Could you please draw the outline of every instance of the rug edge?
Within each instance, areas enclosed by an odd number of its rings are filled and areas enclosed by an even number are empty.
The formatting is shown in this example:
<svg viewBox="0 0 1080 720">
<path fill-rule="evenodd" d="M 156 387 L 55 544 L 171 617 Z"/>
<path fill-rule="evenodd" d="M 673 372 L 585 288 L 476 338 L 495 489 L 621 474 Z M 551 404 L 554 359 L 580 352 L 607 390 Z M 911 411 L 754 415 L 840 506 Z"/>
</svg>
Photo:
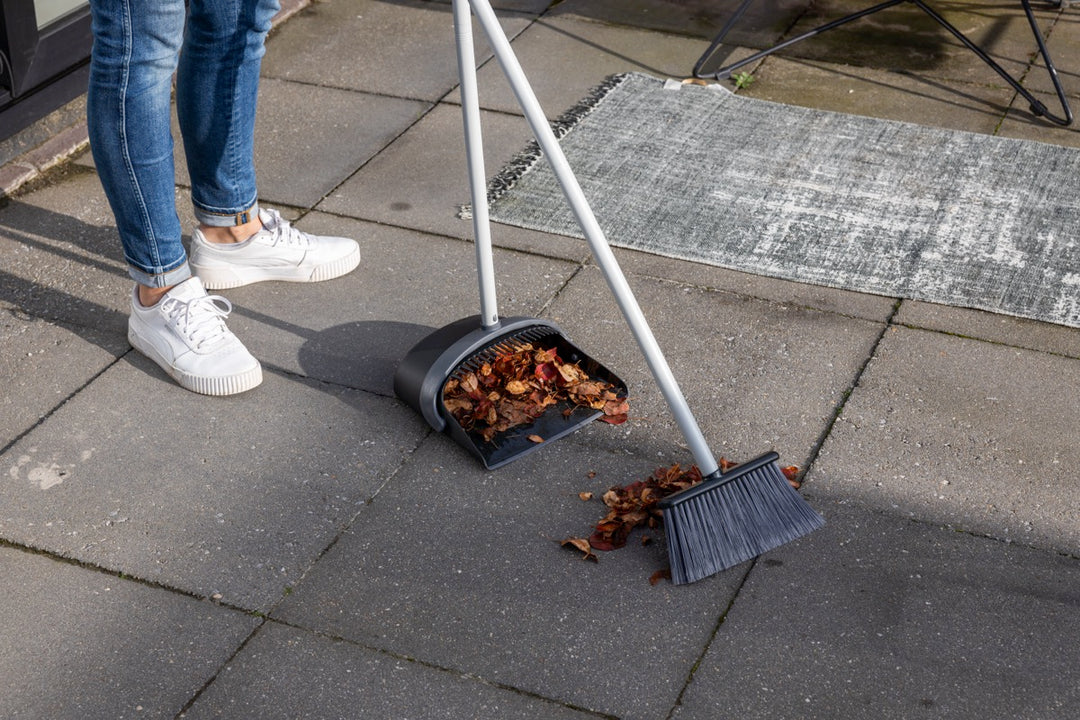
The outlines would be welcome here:
<svg viewBox="0 0 1080 720">
<path fill-rule="evenodd" d="M 565 111 L 550 124 L 556 139 L 560 140 L 579 124 L 617 88 L 629 79 L 633 73 L 617 73 L 608 76 L 600 83 L 589 90 L 586 95 Z M 490 179 L 487 186 L 487 200 L 490 205 L 495 202 L 516 185 L 519 180 L 541 160 L 543 153 L 537 141 L 534 137 Z M 471 204 L 463 204 L 458 207 L 458 218 L 466 220 L 473 218 Z"/>
</svg>

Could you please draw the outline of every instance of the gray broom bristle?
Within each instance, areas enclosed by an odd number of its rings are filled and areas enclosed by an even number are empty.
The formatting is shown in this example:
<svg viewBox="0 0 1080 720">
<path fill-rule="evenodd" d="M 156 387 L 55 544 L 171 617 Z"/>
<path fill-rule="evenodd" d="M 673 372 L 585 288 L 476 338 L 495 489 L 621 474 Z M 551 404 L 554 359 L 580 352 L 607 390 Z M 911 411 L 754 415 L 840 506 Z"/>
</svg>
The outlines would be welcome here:
<svg viewBox="0 0 1080 720">
<path fill-rule="evenodd" d="M 808 505 L 798 492 L 790 485 L 776 461 L 778 455 L 770 453 L 717 476 L 711 476 L 698 485 L 665 499 L 659 506 L 665 511 L 663 521 L 667 540 L 672 582 L 678 584 L 694 582 L 743 562 L 809 533 L 823 525 L 825 520 Z"/>
</svg>

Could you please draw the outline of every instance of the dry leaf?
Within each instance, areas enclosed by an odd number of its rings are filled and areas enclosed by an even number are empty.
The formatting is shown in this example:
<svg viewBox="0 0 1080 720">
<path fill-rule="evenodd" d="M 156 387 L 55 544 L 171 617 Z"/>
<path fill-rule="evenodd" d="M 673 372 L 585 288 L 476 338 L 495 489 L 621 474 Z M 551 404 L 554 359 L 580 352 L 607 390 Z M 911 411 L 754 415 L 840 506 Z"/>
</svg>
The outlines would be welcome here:
<svg viewBox="0 0 1080 720">
<path fill-rule="evenodd" d="M 662 580 L 666 579 L 670 581 L 671 579 L 671 571 L 669 567 L 668 569 L 660 570 L 656 571 L 649 579 L 650 585 L 654 586 Z"/>
<path fill-rule="evenodd" d="M 529 434 L 528 438 L 531 442 L 539 444 L 544 442 L 544 440 L 541 436 L 534 434 Z"/>
<path fill-rule="evenodd" d="M 589 501 L 593 499 L 594 495 L 592 492 L 580 492 L 577 497 L 583 501 Z"/>
<path fill-rule="evenodd" d="M 572 547 L 582 552 L 582 560 L 590 560 L 594 562 L 598 562 L 598 558 L 593 552 L 588 540 L 581 538 L 576 538 L 573 537 L 562 540 L 560 544 L 564 547 Z"/>
</svg>

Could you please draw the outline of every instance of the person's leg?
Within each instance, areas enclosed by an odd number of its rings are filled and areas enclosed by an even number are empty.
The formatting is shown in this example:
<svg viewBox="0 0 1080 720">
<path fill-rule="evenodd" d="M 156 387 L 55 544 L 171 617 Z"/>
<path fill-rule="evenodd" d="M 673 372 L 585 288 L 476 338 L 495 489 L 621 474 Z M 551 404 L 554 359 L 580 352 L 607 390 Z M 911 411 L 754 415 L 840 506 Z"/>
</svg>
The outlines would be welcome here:
<svg viewBox="0 0 1080 720">
<path fill-rule="evenodd" d="M 100 179 L 113 211 L 131 276 L 148 292 L 165 290 L 191 276 L 181 238 L 182 233 L 175 206 L 175 175 L 170 119 L 171 82 L 181 44 L 185 13 L 184 0 L 91 0 L 93 44 L 87 102 L 87 119 L 92 152 Z"/>
<path fill-rule="evenodd" d="M 187 27 L 177 75 L 177 109 L 192 185 L 192 199 L 197 220 L 202 227 L 229 228 L 247 226 L 247 236 L 258 230 L 256 181 L 254 163 L 254 133 L 261 61 L 265 51 L 265 39 L 279 6 L 278 0 L 191 0 Z"/>
<path fill-rule="evenodd" d="M 330 279 L 352 271 L 359 262 L 359 246 L 352 239 L 315 236 L 296 230 L 275 211 L 258 208 L 254 160 L 254 130 L 260 68 L 266 34 L 279 7 L 277 0 L 192 0 L 183 53 L 180 60 L 177 82 L 178 113 L 192 184 L 192 197 L 199 226 L 192 233 L 191 267 L 208 288 L 227 288 L 265 280 L 308 282 Z"/>
<path fill-rule="evenodd" d="M 99 176 L 114 213 L 131 276 L 135 279 L 127 333 L 132 346 L 153 360 L 186 389 L 220 396 L 248 390 L 262 382 L 261 367 L 223 323 L 231 307 L 225 299 L 207 295 L 198 278 L 192 276 L 181 240 L 181 230 L 175 207 L 175 173 L 170 118 L 172 79 L 183 34 L 186 13 L 184 0 L 92 0 L 93 45 L 87 111 L 91 145 Z"/>
</svg>

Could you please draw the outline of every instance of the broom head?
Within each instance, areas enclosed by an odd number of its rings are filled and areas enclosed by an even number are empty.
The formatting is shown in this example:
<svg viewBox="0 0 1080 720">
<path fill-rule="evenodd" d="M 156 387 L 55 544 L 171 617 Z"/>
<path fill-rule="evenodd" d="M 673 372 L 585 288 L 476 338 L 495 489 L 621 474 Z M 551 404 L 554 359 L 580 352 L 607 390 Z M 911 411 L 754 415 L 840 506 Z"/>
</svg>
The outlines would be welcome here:
<svg viewBox="0 0 1080 720">
<path fill-rule="evenodd" d="M 718 470 L 698 484 L 661 501 L 658 506 L 664 511 L 663 521 L 667 540 L 672 582 L 677 585 L 693 582 L 734 566 L 811 532 L 824 524 L 824 519 L 810 507 L 790 484 L 777 463 L 777 453 L 767 454 L 722 473 Z"/>
</svg>

